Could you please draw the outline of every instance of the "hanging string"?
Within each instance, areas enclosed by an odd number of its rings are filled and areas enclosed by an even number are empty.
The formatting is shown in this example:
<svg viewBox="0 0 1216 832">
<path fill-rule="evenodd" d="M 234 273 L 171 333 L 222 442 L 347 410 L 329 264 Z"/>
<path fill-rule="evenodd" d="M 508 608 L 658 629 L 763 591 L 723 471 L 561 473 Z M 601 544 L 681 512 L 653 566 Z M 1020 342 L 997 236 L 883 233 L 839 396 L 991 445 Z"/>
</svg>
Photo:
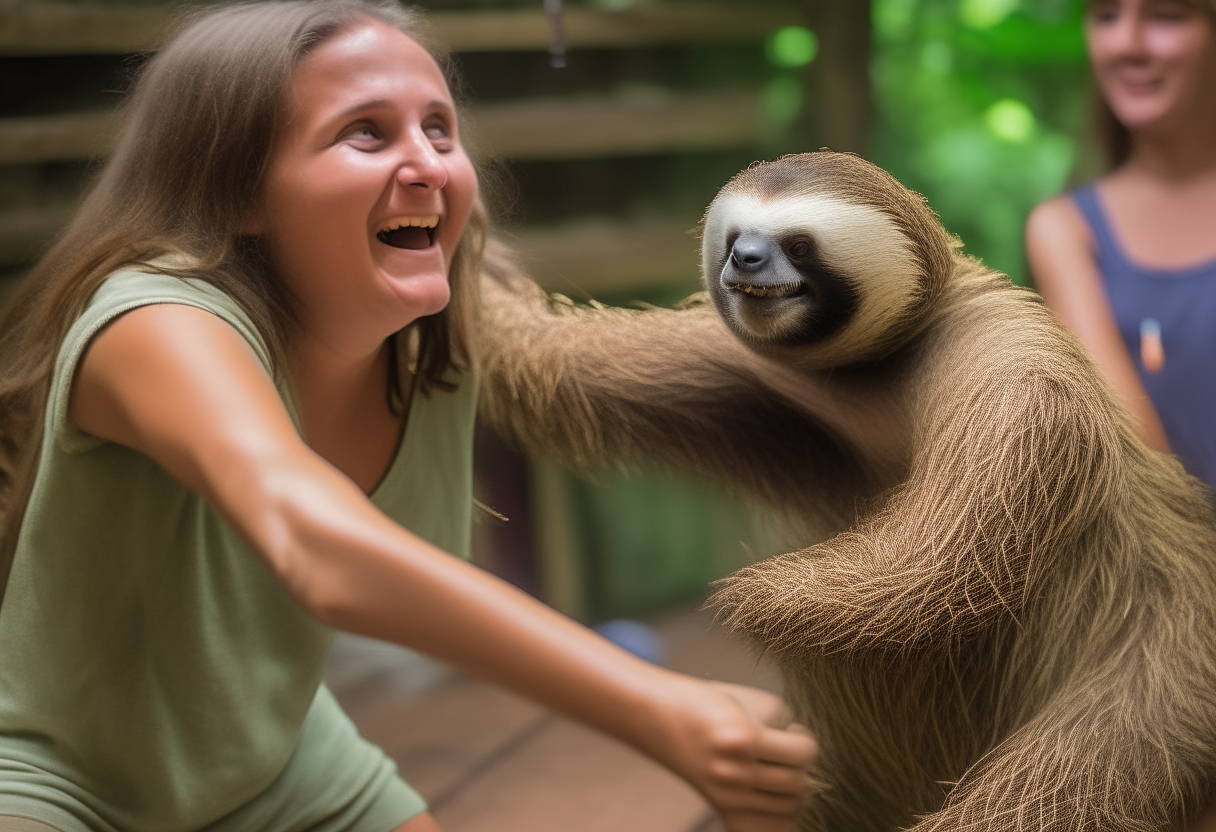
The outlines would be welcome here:
<svg viewBox="0 0 1216 832">
<path fill-rule="evenodd" d="M 562 68 L 566 66 L 566 50 L 564 29 L 562 16 L 563 12 L 562 0 L 544 0 L 544 9 L 549 18 L 550 26 L 549 61 L 552 68 Z"/>
</svg>

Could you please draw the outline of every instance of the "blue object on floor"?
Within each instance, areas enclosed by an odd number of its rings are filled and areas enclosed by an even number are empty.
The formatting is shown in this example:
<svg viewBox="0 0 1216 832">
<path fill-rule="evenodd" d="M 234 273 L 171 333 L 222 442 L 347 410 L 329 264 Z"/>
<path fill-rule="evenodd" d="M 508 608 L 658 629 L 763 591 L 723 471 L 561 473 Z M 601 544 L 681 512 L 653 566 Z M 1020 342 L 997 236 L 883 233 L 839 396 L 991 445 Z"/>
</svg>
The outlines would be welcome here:
<svg viewBox="0 0 1216 832">
<path fill-rule="evenodd" d="M 602 636 L 623 649 L 647 661 L 661 665 L 663 658 L 663 649 L 661 640 L 652 628 L 641 622 L 628 619 L 614 619 L 596 625 L 593 629 Z"/>
</svg>

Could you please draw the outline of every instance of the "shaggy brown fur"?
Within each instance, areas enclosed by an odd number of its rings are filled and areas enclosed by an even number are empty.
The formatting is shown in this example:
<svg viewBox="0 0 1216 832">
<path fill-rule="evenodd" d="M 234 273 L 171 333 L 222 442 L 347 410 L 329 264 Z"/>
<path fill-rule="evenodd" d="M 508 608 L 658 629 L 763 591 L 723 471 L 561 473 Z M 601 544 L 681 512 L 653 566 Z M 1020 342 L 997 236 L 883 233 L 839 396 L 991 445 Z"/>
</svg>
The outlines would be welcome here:
<svg viewBox="0 0 1216 832">
<path fill-rule="evenodd" d="M 746 568 L 720 583 L 714 601 L 728 622 L 779 659 L 795 713 L 819 738 L 824 788 L 803 814 L 802 829 L 829 832 L 888 830 L 1174 830 L 1208 800 L 1216 761 L 1216 521 L 1205 490 L 1172 459 L 1146 450 L 1083 350 L 1034 296 L 960 254 L 929 209 L 890 177 L 854 157 L 826 153 L 791 157 L 746 171 L 724 189 L 705 219 L 706 280 L 723 314 L 702 301 L 677 311 L 582 308 L 549 298 L 495 257 L 490 260 L 481 343 L 485 414 L 518 443 L 578 464 L 661 462 L 697 472 L 804 520 L 827 541 Z M 731 243 L 708 235 L 740 233 L 714 212 L 741 194 L 773 205 L 818 194 L 877 209 L 906 237 L 915 291 L 872 332 L 842 331 L 817 340 L 766 339 L 737 319 L 718 282 Z M 840 252 L 876 244 L 812 225 L 804 229 L 818 249 L 820 272 L 848 282 L 865 298 L 869 275 L 839 268 Z"/>
</svg>

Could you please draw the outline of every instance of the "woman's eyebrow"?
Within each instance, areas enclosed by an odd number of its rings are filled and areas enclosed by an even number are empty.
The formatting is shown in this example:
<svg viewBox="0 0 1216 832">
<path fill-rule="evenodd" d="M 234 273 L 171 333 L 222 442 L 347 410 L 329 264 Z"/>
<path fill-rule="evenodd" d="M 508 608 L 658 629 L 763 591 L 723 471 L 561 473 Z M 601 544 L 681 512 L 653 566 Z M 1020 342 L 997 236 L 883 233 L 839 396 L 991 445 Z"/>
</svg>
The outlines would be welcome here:
<svg viewBox="0 0 1216 832">
<path fill-rule="evenodd" d="M 389 105 L 391 102 L 387 99 L 382 98 L 361 102 L 349 107 L 333 116 L 331 120 L 338 120 L 350 117 L 367 110 Z"/>
<path fill-rule="evenodd" d="M 427 109 L 435 109 L 442 110 L 446 113 L 453 114 L 455 113 L 455 106 L 451 101 L 443 99 L 435 99 L 427 103 Z"/>
<path fill-rule="evenodd" d="M 329 121 L 339 120 L 351 117 L 364 111 L 392 105 L 392 101 L 385 98 L 379 98 L 358 103 L 349 107 L 334 115 Z M 426 104 L 426 109 L 435 109 L 442 110 L 446 113 L 455 113 L 455 107 L 451 102 L 443 99 L 434 99 Z"/>
</svg>

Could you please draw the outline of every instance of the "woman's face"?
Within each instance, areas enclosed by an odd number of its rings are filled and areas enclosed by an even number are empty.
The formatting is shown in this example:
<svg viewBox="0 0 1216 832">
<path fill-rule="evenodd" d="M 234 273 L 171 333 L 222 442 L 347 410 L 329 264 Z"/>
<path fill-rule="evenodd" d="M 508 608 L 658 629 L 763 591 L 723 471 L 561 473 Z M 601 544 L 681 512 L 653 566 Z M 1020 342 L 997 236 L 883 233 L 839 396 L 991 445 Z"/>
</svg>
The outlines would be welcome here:
<svg viewBox="0 0 1216 832">
<path fill-rule="evenodd" d="M 403 33 L 380 22 L 360 21 L 325 41 L 301 61 L 288 86 L 287 118 L 273 148 L 253 232 L 265 236 L 273 263 L 298 299 L 303 327 L 311 333 L 335 342 L 365 339 L 370 346 L 418 318 L 443 310 L 449 299 L 448 269 L 477 194 L 475 172 L 458 138 L 455 108 L 442 73 L 426 51 Z"/>
<path fill-rule="evenodd" d="M 1198 6 L 1174 0 L 1106 0 L 1092 4 L 1087 16 L 1086 31 L 1092 67 L 1100 89 L 1116 118 L 1131 131 L 1169 127 L 1216 106 L 1216 33 L 1211 14 Z"/>
</svg>

